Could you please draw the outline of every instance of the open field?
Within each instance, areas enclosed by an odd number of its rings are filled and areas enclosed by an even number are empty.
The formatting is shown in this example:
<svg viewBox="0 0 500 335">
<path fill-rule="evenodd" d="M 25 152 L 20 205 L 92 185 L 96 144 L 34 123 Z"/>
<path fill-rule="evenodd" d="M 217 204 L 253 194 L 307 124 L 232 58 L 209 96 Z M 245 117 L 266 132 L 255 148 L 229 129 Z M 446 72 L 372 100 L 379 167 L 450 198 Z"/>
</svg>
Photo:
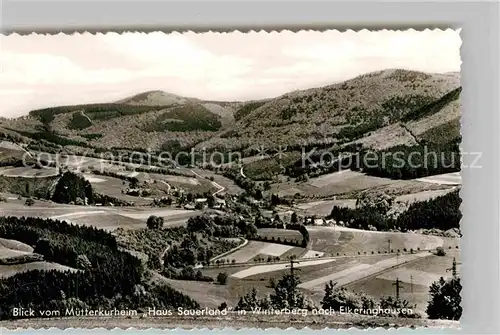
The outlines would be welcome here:
<svg viewBox="0 0 500 335">
<path fill-rule="evenodd" d="M 279 257 L 295 247 L 281 244 L 265 242 L 255 241 L 249 241 L 249 243 L 244 247 L 224 257 L 228 259 L 234 259 L 238 263 L 242 263 L 250 261 L 259 255 L 268 256 Z"/>
<path fill-rule="evenodd" d="M 420 181 L 445 185 L 461 185 L 462 181 L 460 172 L 454 172 L 456 173 L 452 173 L 437 175 L 427 177 L 418 179 Z"/>
<path fill-rule="evenodd" d="M 455 190 L 456 186 L 451 188 L 444 189 L 438 190 L 432 190 L 415 193 L 404 195 L 402 195 L 396 198 L 396 201 L 413 203 L 412 202 L 424 201 L 444 195 Z"/>
<path fill-rule="evenodd" d="M 13 276 L 18 273 L 25 272 L 33 270 L 48 270 L 71 271 L 79 271 L 73 268 L 56 263 L 49 262 L 43 261 L 37 261 L 35 262 L 25 263 L 21 264 L 9 265 L 0 265 L 0 277 L 4 278 L 8 277 Z"/>
<path fill-rule="evenodd" d="M 361 264 L 353 266 L 341 271 L 325 276 L 314 279 L 300 284 L 299 287 L 310 290 L 323 291 L 325 283 L 332 281 L 337 283 L 337 288 L 345 285 L 381 272 L 385 270 L 390 269 L 401 264 L 418 260 L 418 259 L 429 256 L 430 252 L 421 252 L 416 254 L 406 254 L 379 261 L 373 264 Z"/>
<path fill-rule="evenodd" d="M 22 177 L 27 178 L 46 177 L 57 176 L 57 170 L 53 168 L 45 168 L 37 169 L 29 167 L 0 167 L 0 175 L 8 177 Z"/>
<path fill-rule="evenodd" d="M 337 199 L 335 200 L 322 200 L 316 201 L 297 204 L 296 206 L 303 215 L 307 215 L 326 216 L 330 215 L 331 211 L 334 206 L 353 208 L 355 208 L 356 203 L 356 199 Z"/>
<path fill-rule="evenodd" d="M 240 279 L 256 275 L 259 275 L 263 273 L 271 272 L 283 270 L 289 270 L 290 265 L 287 263 L 280 263 L 278 264 L 273 264 L 261 265 L 253 266 L 247 269 L 238 272 L 231 275 L 231 277 Z M 299 268 L 327 263 L 332 262 L 332 259 L 318 259 L 320 260 L 301 261 L 293 266 Z"/>
<path fill-rule="evenodd" d="M 0 247 L 6 248 L 14 250 L 23 252 L 32 253 L 34 249 L 30 246 L 22 242 L 10 239 L 0 238 Z"/>
<path fill-rule="evenodd" d="M 122 180 L 117 178 L 106 176 L 100 176 L 96 176 L 97 180 L 91 181 L 92 187 L 96 192 L 101 194 L 110 196 L 124 201 L 131 202 L 138 205 L 143 205 L 152 203 L 152 198 L 146 198 L 127 195 L 122 193 L 127 187 Z"/>
<path fill-rule="evenodd" d="M 314 250 L 325 252 L 325 255 L 334 255 L 339 254 L 354 255 L 374 252 L 376 255 L 379 251 L 382 253 L 388 251 L 390 242 L 390 249 L 397 251 L 397 249 L 403 250 L 405 247 L 408 251 L 412 248 L 415 250 L 429 250 L 443 245 L 443 238 L 434 236 L 409 233 L 390 232 L 368 231 L 348 228 L 337 226 L 327 226 L 323 227 L 319 226 L 309 226 L 308 229 L 311 239 L 310 248 Z M 457 246 L 460 240 L 455 240 Z"/>
<path fill-rule="evenodd" d="M 32 253 L 33 252 L 22 251 L 9 248 L 0 245 L 0 259 L 7 259 L 16 257 L 21 256 Z"/>
<path fill-rule="evenodd" d="M 395 201 L 411 203 L 417 201 L 425 201 L 440 196 L 444 195 L 456 189 L 456 186 L 452 187 L 445 185 L 428 183 L 428 182 L 414 180 L 410 181 L 405 180 L 372 188 L 366 191 L 367 192 L 380 191 L 395 196 Z M 331 200 L 319 200 L 308 202 L 300 203 L 296 205 L 301 214 L 306 215 L 328 216 L 334 206 L 342 207 L 355 208 L 356 204 L 355 196 L 359 191 L 354 191 L 349 194 L 354 198 L 346 198 Z M 350 196 L 348 194 L 343 196 Z"/>
<path fill-rule="evenodd" d="M 300 242 L 303 238 L 301 233 L 299 231 L 287 229 L 265 228 L 259 228 L 258 231 L 258 235 L 262 237 L 267 237 L 269 241 L 271 239 L 274 237 L 276 239 L 280 238 L 282 240 L 286 239 L 290 241 L 291 240 L 296 240 Z"/>
<path fill-rule="evenodd" d="M 281 183 L 273 184 L 271 188 L 271 193 L 276 193 L 281 196 L 292 196 L 298 193 L 305 196 L 319 198 L 349 193 L 386 185 L 390 185 L 398 181 L 394 180 L 366 175 L 362 173 L 349 170 L 343 170 L 343 171 L 326 174 L 318 177 L 312 178 L 307 182 L 296 183 L 291 181 Z"/>
<path fill-rule="evenodd" d="M 121 227 L 128 229 L 133 229 L 144 228 L 148 217 L 152 215 L 163 217 L 165 226 L 175 226 L 184 225 L 190 217 L 200 215 L 201 211 L 192 211 L 177 209 L 154 209 L 146 207 L 116 207 L 94 206 L 81 206 L 57 204 L 50 202 L 41 202 L 41 201 L 30 207 L 25 206 L 21 207 L 17 204 L 7 202 L 0 204 L 0 215 L 5 216 L 18 216 L 16 217 L 29 216 L 64 220 L 76 224 L 96 227 L 111 230 Z"/>
<path fill-rule="evenodd" d="M 369 295 L 376 296 L 385 296 L 394 295 L 395 291 L 393 283 L 397 279 L 403 282 L 400 292 L 401 298 L 407 300 L 411 305 L 416 304 L 418 311 L 424 312 L 429 299 L 429 285 L 440 277 L 449 278 L 452 272 L 446 270 L 451 268 L 454 256 L 459 264 L 460 258 L 460 252 L 457 250 L 446 250 L 446 256 L 441 256 L 430 255 L 407 265 L 402 266 L 374 277 L 368 278 L 346 286 L 348 290 L 358 291 L 362 291 Z M 456 267 L 460 270 L 460 264 Z"/>
<path fill-rule="evenodd" d="M 312 258 L 321 257 L 324 255 L 324 252 L 312 250 L 308 250 L 302 257 L 304 259 Z"/>
<path fill-rule="evenodd" d="M 335 193 L 345 193 L 353 190 L 364 189 L 393 183 L 394 181 L 390 179 L 370 176 L 366 175 L 362 173 L 349 170 L 342 171 L 320 176 L 309 180 L 308 184 L 314 187 L 322 189 L 325 188 L 333 189 Z"/>
<path fill-rule="evenodd" d="M 404 195 L 408 195 L 422 192 L 427 191 L 452 189 L 452 185 L 446 185 L 428 182 L 422 180 L 416 179 L 410 180 L 396 180 L 392 183 L 369 188 L 369 189 L 360 192 L 382 192 L 389 195 L 396 197 Z M 361 191 L 354 191 L 343 195 L 343 197 L 352 198 L 356 198 L 356 195 Z"/>
</svg>

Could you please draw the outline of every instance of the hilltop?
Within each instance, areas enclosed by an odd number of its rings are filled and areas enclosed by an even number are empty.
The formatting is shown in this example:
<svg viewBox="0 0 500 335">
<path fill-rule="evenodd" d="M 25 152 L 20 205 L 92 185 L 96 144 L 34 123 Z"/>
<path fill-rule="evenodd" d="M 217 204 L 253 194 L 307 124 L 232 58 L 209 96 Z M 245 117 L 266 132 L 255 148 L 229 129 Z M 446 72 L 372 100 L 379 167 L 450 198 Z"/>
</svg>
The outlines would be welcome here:
<svg viewBox="0 0 500 335">
<path fill-rule="evenodd" d="M 180 96 L 162 91 L 149 91 L 111 103 L 54 107 L 31 111 L 27 117 L 1 121 L 0 128 L 23 136 L 27 141 L 42 140 L 57 144 L 101 148 L 116 148 L 166 150 L 173 148 L 205 147 L 209 149 L 248 150 L 262 145 L 268 148 L 282 146 L 295 147 L 300 145 L 361 143 L 362 145 L 379 149 L 402 144 L 413 145 L 421 140 L 446 142 L 459 136 L 460 105 L 458 99 L 460 91 L 460 73 L 433 74 L 395 69 L 365 74 L 338 84 L 292 92 L 272 99 L 243 102 L 226 102 L 208 101 Z"/>
</svg>

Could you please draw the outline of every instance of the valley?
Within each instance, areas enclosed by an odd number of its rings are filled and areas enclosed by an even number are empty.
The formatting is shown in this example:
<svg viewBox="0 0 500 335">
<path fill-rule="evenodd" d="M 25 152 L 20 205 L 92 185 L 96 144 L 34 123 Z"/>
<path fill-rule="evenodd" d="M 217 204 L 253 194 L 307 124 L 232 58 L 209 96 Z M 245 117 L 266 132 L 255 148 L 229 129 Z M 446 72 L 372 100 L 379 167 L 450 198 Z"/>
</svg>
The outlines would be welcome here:
<svg viewBox="0 0 500 335">
<path fill-rule="evenodd" d="M 460 160 L 448 165 L 461 139 L 452 122 L 459 119 L 459 74 L 430 74 L 401 70 L 388 70 L 362 75 L 342 83 L 285 94 L 277 98 L 248 102 L 217 102 L 188 98 L 160 91 L 148 91 L 114 103 L 53 107 L 30 112 L 28 116 L 0 121 L 0 288 L 7 290 L 32 277 L 36 283 L 30 294 L 37 292 L 44 281 L 51 281 L 52 285 L 35 304 L 43 308 L 49 300 L 61 305 L 145 307 L 151 304 L 170 308 L 179 306 L 242 309 L 273 303 L 279 286 L 292 280 L 291 292 L 302 309 L 328 305 L 327 285 L 334 282 L 335 294 L 367 294 L 376 306 L 395 296 L 394 282 L 403 282 L 393 307 L 403 302 L 425 320 L 430 286 L 439 279 L 457 279 L 449 270 L 460 257 Z M 429 148 L 436 154 L 435 166 L 410 166 L 408 153 Z M 391 158 L 386 165 L 369 166 L 361 161 L 369 155 L 383 156 L 401 151 L 402 168 Z M 19 293 L 0 298 L 1 306 L 13 306 L 27 297 Z M 85 294 L 79 295 L 74 285 L 83 278 Z M 313 148 L 318 148 L 305 163 L 303 153 Z M 439 139 L 433 142 L 435 131 L 443 131 Z M 0 313 L 1 320 L 11 316 Z"/>
</svg>

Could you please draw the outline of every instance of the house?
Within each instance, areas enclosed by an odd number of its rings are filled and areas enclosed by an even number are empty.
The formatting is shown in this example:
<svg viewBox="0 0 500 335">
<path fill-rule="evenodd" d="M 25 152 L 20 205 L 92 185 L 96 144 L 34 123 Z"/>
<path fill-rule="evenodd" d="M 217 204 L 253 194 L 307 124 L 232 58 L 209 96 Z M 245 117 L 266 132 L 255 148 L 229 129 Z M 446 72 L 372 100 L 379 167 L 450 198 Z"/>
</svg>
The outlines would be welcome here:
<svg viewBox="0 0 500 335">
<path fill-rule="evenodd" d="M 317 226 L 321 225 L 325 225 L 325 220 L 321 218 L 319 219 L 315 219 L 314 221 L 314 225 L 318 225 Z"/>
<path fill-rule="evenodd" d="M 332 219 L 327 220 L 325 221 L 326 225 L 333 226 L 331 225 L 336 225 L 336 221 Z"/>
<path fill-rule="evenodd" d="M 207 203 L 207 198 L 197 198 L 196 200 L 195 198 L 195 203 L 203 203 L 203 204 Z"/>
<path fill-rule="evenodd" d="M 221 208 L 226 207 L 226 203 L 224 199 L 216 199 L 215 204 L 213 207 L 215 209 L 223 209 Z"/>
</svg>

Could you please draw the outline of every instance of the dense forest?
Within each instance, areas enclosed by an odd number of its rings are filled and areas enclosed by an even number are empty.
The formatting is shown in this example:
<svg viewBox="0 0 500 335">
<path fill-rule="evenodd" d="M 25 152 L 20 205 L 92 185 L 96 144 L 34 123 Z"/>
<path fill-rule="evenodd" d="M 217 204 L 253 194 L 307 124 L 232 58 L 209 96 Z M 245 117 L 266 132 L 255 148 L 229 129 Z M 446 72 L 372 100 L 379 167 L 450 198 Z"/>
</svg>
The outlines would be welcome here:
<svg viewBox="0 0 500 335">
<path fill-rule="evenodd" d="M 193 308 L 198 307 L 197 302 L 167 286 L 151 286 L 145 279 L 145 269 L 140 260 L 126 252 L 118 250 L 115 237 L 105 231 L 90 227 L 73 226 L 63 222 L 37 218 L 21 218 L 7 217 L 0 219 L 0 237 L 17 240 L 34 246 L 34 252 L 43 255 L 45 260 L 55 262 L 72 267 L 74 271 L 30 271 L 0 280 L 0 319 L 10 318 L 12 307 L 27 306 L 40 310 L 71 305 L 73 307 L 87 306 L 93 308 L 129 308 L 133 309 L 155 305 L 159 308 L 183 306 Z"/>
<path fill-rule="evenodd" d="M 422 144 L 410 147 L 406 146 L 397 146 L 381 152 L 363 152 L 360 156 L 355 155 L 351 169 L 355 170 L 360 169 L 365 173 L 370 175 L 395 179 L 411 179 L 424 177 L 432 175 L 441 174 L 460 171 L 461 163 L 460 145 L 461 139 L 458 139 L 449 143 L 441 144 Z"/>
</svg>

